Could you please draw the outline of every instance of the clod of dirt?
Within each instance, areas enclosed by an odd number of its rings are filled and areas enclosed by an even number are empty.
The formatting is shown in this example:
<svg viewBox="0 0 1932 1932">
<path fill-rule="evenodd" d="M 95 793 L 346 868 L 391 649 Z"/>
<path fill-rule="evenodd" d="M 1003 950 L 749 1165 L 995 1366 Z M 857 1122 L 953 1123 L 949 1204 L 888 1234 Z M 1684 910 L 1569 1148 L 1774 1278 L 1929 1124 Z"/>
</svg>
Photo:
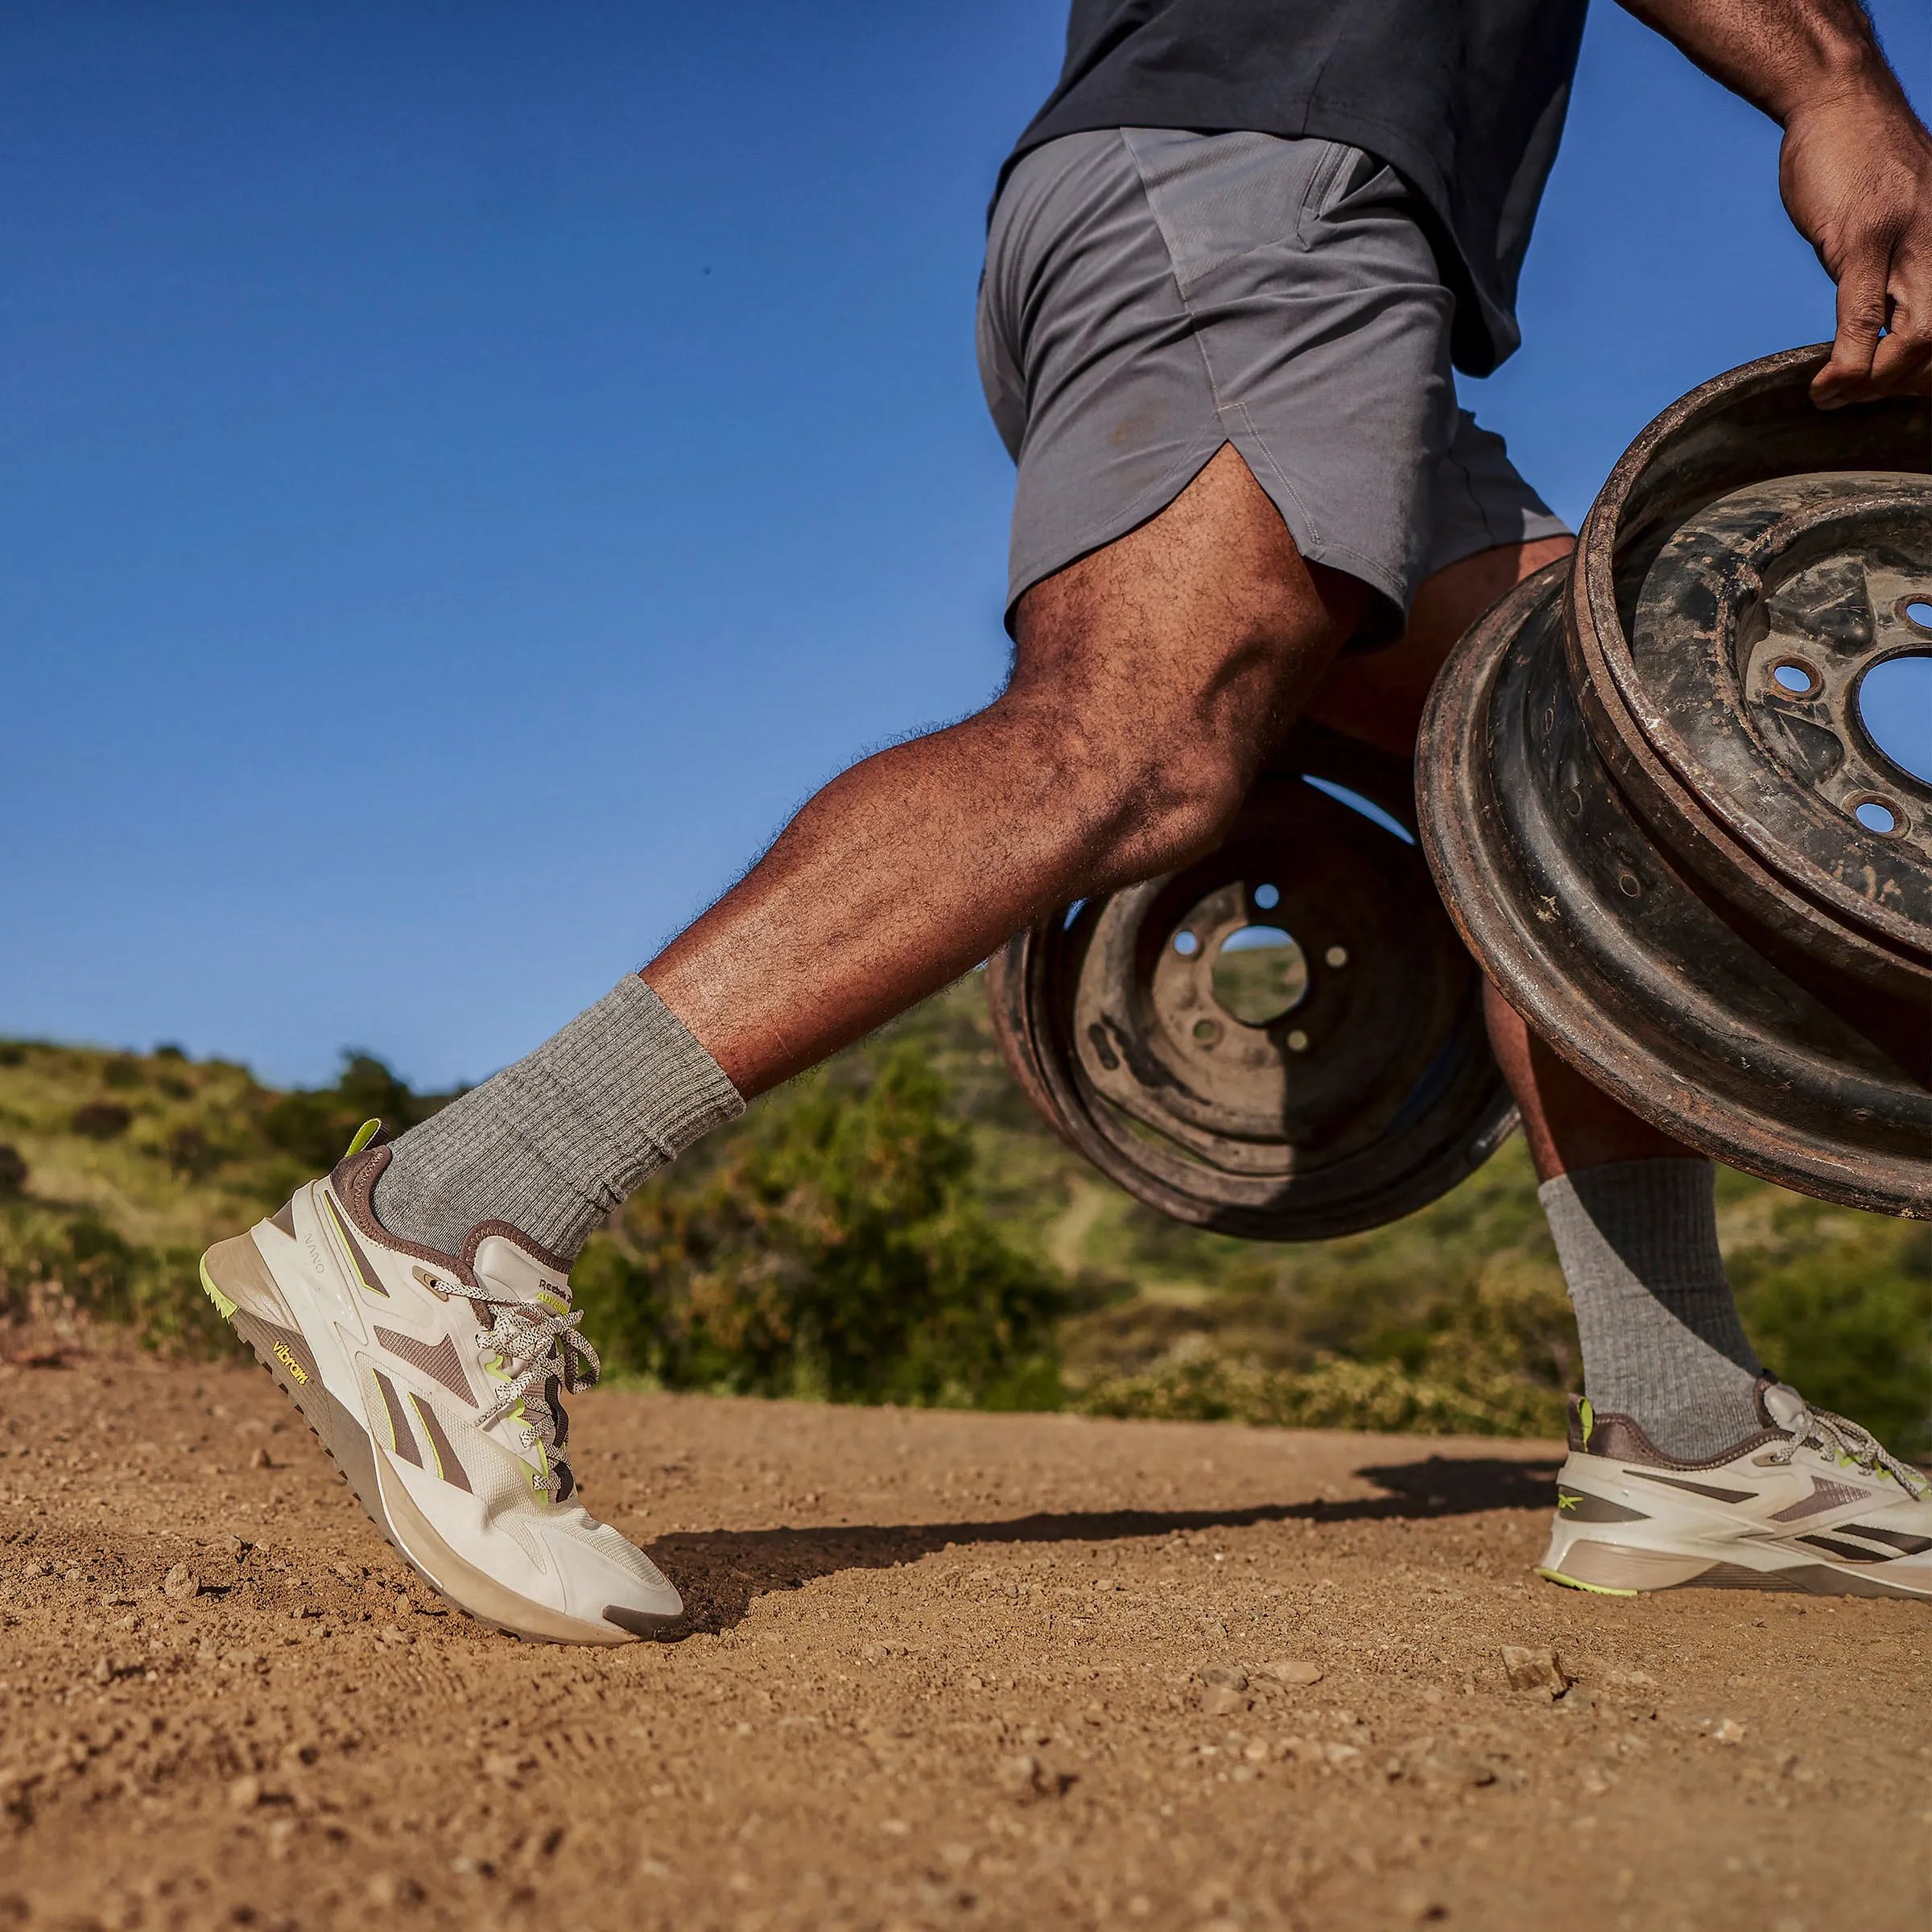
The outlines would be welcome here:
<svg viewBox="0 0 1932 1932">
<path fill-rule="evenodd" d="M 1285 1660 L 1273 1662 L 1263 1666 L 1264 1673 L 1282 1684 L 1294 1686 L 1311 1686 L 1323 1680 L 1324 1674 L 1322 1666 L 1309 1661 Z"/>
<path fill-rule="evenodd" d="M 197 1597 L 203 1586 L 201 1579 L 195 1570 L 185 1563 L 177 1563 L 169 1569 L 163 1579 L 162 1587 L 164 1595 L 172 1600 L 186 1602 Z"/>
<path fill-rule="evenodd" d="M 235 1777 L 229 1784 L 227 1791 L 228 1802 L 235 1810 L 251 1810 L 260 1804 L 263 1794 L 261 1780 L 252 1774 Z"/>
<path fill-rule="evenodd" d="M 1552 1649 L 1546 1648 L 1530 1648 L 1507 1645 L 1501 1647 L 1501 1657 L 1511 1688 L 1517 1692 L 1546 1697 L 1552 1703 L 1565 1695 L 1572 1681 L 1566 1674 Z"/>
<path fill-rule="evenodd" d="M 1238 1666 L 1222 1664 L 1204 1666 L 1199 1674 L 1205 1687 L 1199 1695 L 1199 1709 L 1208 1715 L 1229 1715 L 1245 1711 L 1251 1707 L 1251 1700 L 1245 1695 L 1249 1686 L 1249 1678 Z"/>
<path fill-rule="evenodd" d="M 1713 1740 L 1721 1744 L 1735 1745 L 1741 1744 L 1746 1735 L 1746 1726 L 1733 1719 L 1726 1718 L 1719 1721 L 1712 1727 L 1710 1734 Z"/>
</svg>

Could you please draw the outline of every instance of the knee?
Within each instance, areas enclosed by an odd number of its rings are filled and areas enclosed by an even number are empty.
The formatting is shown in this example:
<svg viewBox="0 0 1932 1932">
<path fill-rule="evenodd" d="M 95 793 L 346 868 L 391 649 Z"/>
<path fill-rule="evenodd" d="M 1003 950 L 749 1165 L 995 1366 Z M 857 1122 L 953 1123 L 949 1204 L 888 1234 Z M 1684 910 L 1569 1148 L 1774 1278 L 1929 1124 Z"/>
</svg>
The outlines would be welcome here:
<svg viewBox="0 0 1932 1932">
<path fill-rule="evenodd" d="M 1052 761 L 1057 793 L 1095 864 L 1108 877 L 1141 877 L 1174 869 L 1204 855 L 1222 842 L 1240 810 L 1253 775 L 1240 749 L 1199 730 L 1180 727 L 1171 719 L 1130 713 L 1097 727 L 1090 721 L 1063 735 Z"/>
</svg>

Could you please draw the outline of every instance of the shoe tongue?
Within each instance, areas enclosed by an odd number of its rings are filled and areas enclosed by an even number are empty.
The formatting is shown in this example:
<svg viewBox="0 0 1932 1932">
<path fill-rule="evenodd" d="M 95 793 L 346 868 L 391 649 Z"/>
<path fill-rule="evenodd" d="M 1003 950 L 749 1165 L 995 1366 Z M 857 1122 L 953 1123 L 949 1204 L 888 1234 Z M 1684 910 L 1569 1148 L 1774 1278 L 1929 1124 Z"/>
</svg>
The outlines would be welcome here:
<svg viewBox="0 0 1932 1932">
<path fill-rule="evenodd" d="M 1798 1391 L 1789 1385 L 1768 1378 L 1760 1383 L 1757 1393 L 1760 1410 L 1769 1424 L 1787 1432 L 1794 1430 L 1800 1417 L 1806 1412 L 1806 1406 Z"/>
<path fill-rule="evenodd" d="M 568 1277 L 543 1264 L 511 1240 L 492 1234 L 479 1243 L 470 1265 L 487 1299 L 547 1308 L 552 1313 L 565 1313 L 572 1304 Z"/>
</svg>

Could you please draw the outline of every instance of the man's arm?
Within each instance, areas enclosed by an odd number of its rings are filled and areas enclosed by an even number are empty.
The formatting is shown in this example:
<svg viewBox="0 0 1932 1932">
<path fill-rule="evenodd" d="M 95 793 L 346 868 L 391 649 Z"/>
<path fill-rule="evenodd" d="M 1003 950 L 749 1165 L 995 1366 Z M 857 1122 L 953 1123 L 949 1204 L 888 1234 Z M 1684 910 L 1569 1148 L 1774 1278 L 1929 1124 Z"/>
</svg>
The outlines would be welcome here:
<svg viewBox="0 0 1932 1932">
<path fill-rule="evenodd" d="M 1932 142 L 1876 45 L 1866 12 L 1855 0 L 1620 0 L 1629 10 L 1665 35 L 1724 85 L 1756 105 L 1784 128 L 1779 180 L 1786 209 L 1837 284 L 1836 332 L 1831 357 L 1811 386 L 1814 402 L 1828 407 L 1889 394 L 1932 392 Z"/>
</svg>

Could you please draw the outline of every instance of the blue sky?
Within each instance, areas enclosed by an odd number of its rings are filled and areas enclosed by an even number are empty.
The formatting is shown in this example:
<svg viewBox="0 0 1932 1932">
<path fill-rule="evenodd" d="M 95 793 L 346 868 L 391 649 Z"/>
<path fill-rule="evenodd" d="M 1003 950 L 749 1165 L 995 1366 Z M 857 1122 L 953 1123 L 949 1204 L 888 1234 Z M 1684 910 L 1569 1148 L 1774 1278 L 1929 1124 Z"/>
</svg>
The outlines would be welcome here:
<svg viewBox="0 0 1932 1932">
<path fill-rule="evenodd" d="M 977 0 L 976 5 L 558 3 L 78 3 L 0 15 L 0 1032 L 222 1053 L 279 1081 L 324 1080 L 344 1046 L 374 1049 L 422 1084 L 477 1078 L 518 1055 L 648 956 L 747 862 L 801 799 L 857 754 L 985 701 L 1005 665 L 1000 613 L 1010 471 L 979 399 L 971 332 L 985 201 L 1000 159 L 1057 71 L 1063 0 Z M 1830 287 L 1778 207 L 1773 129 L 1602 0 L 1587 34 L 1575 107 L 1525 275 L 1524 351 L 1465 396 L 1558 509 L 1576 518 L 1629 438 L 1674 396 L 1728 365 L 1830 332 Z M 1921 0 L 1883 0 L 1876 14 L 1908 77 L 1932 80 L 1932 29 Z"/>
</svg>

